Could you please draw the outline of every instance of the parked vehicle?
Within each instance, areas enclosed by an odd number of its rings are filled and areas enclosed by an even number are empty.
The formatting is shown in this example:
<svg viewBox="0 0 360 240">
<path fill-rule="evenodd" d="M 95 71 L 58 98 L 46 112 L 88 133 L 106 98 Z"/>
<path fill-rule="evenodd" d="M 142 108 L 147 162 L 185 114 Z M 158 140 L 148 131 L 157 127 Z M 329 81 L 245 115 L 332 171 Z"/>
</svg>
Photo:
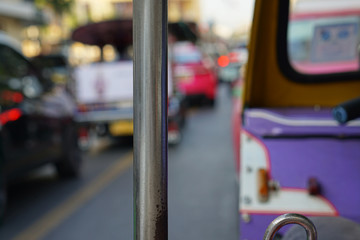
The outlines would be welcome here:
<svg viewBox="0 0 360 240">
<path fill-rule="evenodd" d="M 1 144 L 0 167 L 0 218 L 4 216 L 6 204 L 6 187 L 8 182 L 27 173 L 32 170 L 48 163 L 53 163 L 60 177 L 76 177 L 80 175 L 81 167 L 81 153 L 78 147 L 77 126 L 74 120 L 75 103 L 65 88 L 54 85 L 51 80 L 43 76 L 42 71 L 34 66 L 28 59 L 23 56 L 15 40 L 11 38 L 4 33 L 0 33 L 0 127 L 0 140 Z"/>
<path fill-rule="evenodd" d="M 357 233 L 353 229 L 360 225 L 360 192 L 356 190 L 360 188 L 360 150 L 360 119 L 342 123 L 335 120 L 332 113 L 333 109 L 344 102 L 358 98 L 360 94 L 360 77 L 358 57 L 360 6 L 359 1 L 297 1 L 296 4 L 309 3 L 308 11 L 300 14 L 298 9 L 288 1 L 280 1 L 256 0 L 255 10 L 249 48 L 249 57 L 243 84 L 243 98 L 236 98 L 234 107 L 233 122 L 234 142 L 236 157 L 236 165 L 239 172 L 240 205 L 240 239 L 261 239 L 268 224 L 279 215 L 290 212 L 309 216 L 318 228 L 319 236 L 331 236 L 326 233 L 333 230 L 336 234 L 334 239 L 340 239 L 350 233 Z M 343 111 L 354 118 L 359 117 L 360 104 Z M 285 234 L 283 239 L 294 239 Z M 281 229 L 278 236 L 283 235 L 285 230 Z M 353 115 L 357 108 L 358 115 Z M 360 237 L 353 235 L 353 240 Z"/>
<path fill-rule="evenodd" d="M 190 101 L 195 98 L 203 98 L 210 106 L 214 106 L 216 98 L 217 80 L 213 65 L 211 59 L 203 55 L 199 47 L 190 42 L 184 41 L 174 43 L 172 47 L 172 56 L 175 82 L 177 87 L 186 97 Z"/>
<path fill-rule="evenodd" d="M 43 71 L 43 74 L 48 75 L 47 77 L 51 78 L 52 81 L 56 84 L 65 85 L 69 85 L 73 84 L 72 68 L 71 68 L 65 55 L 59 54 L 51 54 L 47 55 L 39 55 L 31 59 L 31 62 Z"/>
<path fill-rule="evenodd" d="M 248 54 L 247 45 L 245 44 L 239 44 L 239 45 L 231 49 L 227 55 L 223 55 L 218 58 L 217 61 L 219 67 L 218 70 L 218 75 L 219 81 L 230 84 L 231 85 L 237 80 L 240 78 L 240 73 L 241 69 L 246 63 L 248 58 Z"/>
<path fill-rule="evenodd" d="M 72 36 L 73 40 L 102 48 L 106 45 L 110 45 L 114 47 L 116 51 L 116 59 L 108 62 L 102 61 L 85 65 L 81 65 L 75 68 L 76 97 L 78 108 L 76 119 L 83 126 L 80 132 L 82 137 L 87 136 L 86 131 L 94 126 L 104 134 L 116 137 L 129 136 L 133 136 L 133 80 L 132 39 L 132 20 L 121 19 L 94 23 L 80 27 L 74 31 Z M 170 66 L 168 70 L 169 122 L 169 129 L 168 139 L 170 144 L 175 144 L 179 142 L 181 138 L 181 129 L 185 121 L 185 104 L 183 96 L 173 88 L 172 72 Z"/>
</svg>

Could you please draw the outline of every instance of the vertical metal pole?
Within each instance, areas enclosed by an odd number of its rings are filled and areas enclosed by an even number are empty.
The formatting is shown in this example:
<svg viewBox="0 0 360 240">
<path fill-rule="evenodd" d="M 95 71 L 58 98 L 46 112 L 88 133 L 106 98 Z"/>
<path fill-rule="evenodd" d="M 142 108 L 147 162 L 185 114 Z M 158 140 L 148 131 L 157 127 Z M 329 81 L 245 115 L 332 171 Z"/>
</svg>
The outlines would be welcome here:
<svg viewBox="0 0 360 240">
<path fill-rule="evenodd" d="M 167 0 L 134 0 L 134 34 L 134 121 L 134 240 L 167 240 L 168 236 L 167 183 Z"/>
</svg>

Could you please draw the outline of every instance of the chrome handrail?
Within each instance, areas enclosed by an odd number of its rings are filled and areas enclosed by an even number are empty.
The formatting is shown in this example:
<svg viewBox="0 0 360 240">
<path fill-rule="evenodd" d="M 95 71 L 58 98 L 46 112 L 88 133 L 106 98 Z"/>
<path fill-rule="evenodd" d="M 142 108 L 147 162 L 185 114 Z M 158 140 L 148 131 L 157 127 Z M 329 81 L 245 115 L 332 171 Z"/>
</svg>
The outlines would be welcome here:
<svg viewBox="0 0 360 240">
<path fill-rule="evenodd" d="M 299 214 L 289 213 L 290 214 L 285 214 L 278 217 L 270 223 L 270 224 L 266 230 L 265 233 L 263 240 L 272 240 L 280 228 L 286 225 L 291 224 L 297 224 L 302 226 L 305 230 L 307 235 L 307 239 L 310 240 L 316 240 L 317 238 L 317 233 L 316 229 L 314 225 L 309 219 L 304 216 Z"/>
<path fill-rule="evenodd" d="M 168 240 L 168 210 L 167 187 L 168 180 L 167 173 L 167 159 L 168 155 L 167 148 L 167 78 L 168 74 L 167 61 L 167 8 L 168 10 L 167 0 L 134 0 L 133 32 L 134 50 L 134 152 L 134 240 Z"/>
</svg>

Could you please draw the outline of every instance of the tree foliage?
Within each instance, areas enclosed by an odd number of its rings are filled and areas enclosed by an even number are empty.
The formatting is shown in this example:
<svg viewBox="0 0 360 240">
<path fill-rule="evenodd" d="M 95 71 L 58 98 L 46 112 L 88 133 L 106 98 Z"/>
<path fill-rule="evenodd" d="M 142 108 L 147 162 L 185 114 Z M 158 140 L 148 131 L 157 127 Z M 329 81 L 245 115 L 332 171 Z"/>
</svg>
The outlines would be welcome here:
<svg viewBox="0 0 360 240">
<path fill-rule="evenodd" d="M 74 0 L 35 0 L 36 4 L 40 7 L 44 7 L 47 6 L 53 9 L 53 11 L 60 15 L 64 13 L 70 12 L 72 6 L 74 2 Z"/>
</svg>

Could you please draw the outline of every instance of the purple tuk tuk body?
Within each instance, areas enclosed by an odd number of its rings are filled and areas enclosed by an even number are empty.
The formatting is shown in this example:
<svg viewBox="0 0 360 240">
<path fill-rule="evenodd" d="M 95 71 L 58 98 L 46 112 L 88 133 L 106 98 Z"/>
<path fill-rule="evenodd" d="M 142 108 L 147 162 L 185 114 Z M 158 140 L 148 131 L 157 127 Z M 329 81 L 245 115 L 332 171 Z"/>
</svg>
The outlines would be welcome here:
<svg viewBox="0 0 360 240">
<path fill-rule="evenodd" d="M 240 223 L 241 239 L 253 240 L 262 238 L 269 223 L 279 215 L 286 213 L 297 213 L 309 216 L 341 216 L 356 222 L 360 222 L 360 121 L 356 120 L 340 126 L 332 117 L 330 109 L 315 109 L 306 108 L 302 109 L 290 108 L 288 109 L 248 109 L 244 110 L 243 126 L 241 131 L 240 184 Z M 268 199 L 264 201 L 259 198 L 259 180 L 258 173 L 260 169 L 266 170 L 268 178 L 268 185 L 272 186 L 269 191 Z M 317 190 L 310 195 L 310 188 L 315 181 Z"/>
</svg>

